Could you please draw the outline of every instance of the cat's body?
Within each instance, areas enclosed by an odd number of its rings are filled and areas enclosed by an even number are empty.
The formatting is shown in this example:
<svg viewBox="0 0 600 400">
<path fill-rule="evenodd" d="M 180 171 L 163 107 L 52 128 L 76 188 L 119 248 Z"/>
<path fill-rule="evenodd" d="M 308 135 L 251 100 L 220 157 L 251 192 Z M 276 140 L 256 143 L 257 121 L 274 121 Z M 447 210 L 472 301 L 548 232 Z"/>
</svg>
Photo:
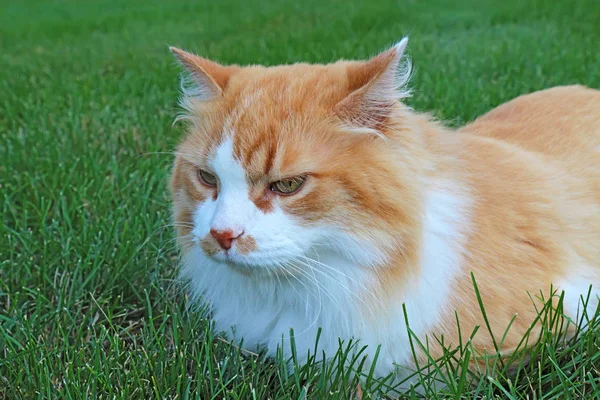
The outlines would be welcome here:
<svg viewBox="0 0 600 400">
<path fill-rule="evenodd" d="M 468 261 L 463 268 L 456 292 L 460 304 L 455 300 L 453 307 L 460 309 L 478 309 L 466 274 L 471 270 L 475 273 L 486 309 L 495 332 L 505 329 L 514 315 L 518 315 L 504 344 L 506 350 L 514 348 L 525 333 L 536 314 L 528 294 L 535 298 L 542 291 L 548 300 L 550 284 L 559 292 L 565 290 L 564 306 L 566 314 L 576 320 L 579 296 L 587 297 L 590 284 L 594 286 L 590 304 L 593 313 L 596 309 L 600 280 L 600 91 L 578 86 L 569 86 L 550 89 L 523 96 L 502 105 L 459 130 L 459 140 L 465 145 L 461 157 L 468 167 L 475 200 L 471 222 L 475 228 L 467 246 Z M 489 346 L 489 337 L 485 334 L 474 340 L 477 347 Z M 472 323 L 483 323 L 480 314 Z M 461 315 L 461 324 L 470 317 Z"/>
<path fill-rule="evenodd" d="M 174 214 L 183 250 L 183 275 L 190 280 L 192 291 L 210 305 L 216 328 L 242 340 L 247 349 L 265 348 L 272 355 L 283 342 L 284 354 L 290 354 L 289 331 L 293 327 L 298 356 L 303 357 L 314 349 L 318 328 L 323 328 L 318 347 L 332 357 L 338 349 L 340 340 L 359 339 L 371 355 L 381 345 L 376 374 L 385 375 L 397 365 L 410 367 L 414 364 L 403 309 L 404 303 L 412 331 L 423 340 L 429 334 L 432 357 L 440 354 L 432 335 L 443 335 L 445 346 L 458 345 L 457 310 L 464 340 L 476 326 L 484 323 L 470 274 L 475 276 L 493 333 L 500 338 L 517 313 L 502 349 L 505 353 L 516 347 L 537 314 L 529 296 L 549 292 L 551 285 L 565 292 L 565 313 L 577 319 L 580 296 L 594 290 L 588 306 L 595 310 L 600 284 L 600 92 L 582 87 L 562 87 L 519 97 L 455 132 L 397 102 L 406 94 L 398 90 L 407 76 L 398 78 L 398 65 L 405 41 L 368 62 L 342 62 L 325 66 L 225 67 L 175 49 L 175 53 L 192 75 L 195 86 L 183 99 L 191 132 L 179 148 L 173 176 Z M 494 351 L 490 335 L 482 328 L 472 341 L 477 350 Z"/>
</svg>

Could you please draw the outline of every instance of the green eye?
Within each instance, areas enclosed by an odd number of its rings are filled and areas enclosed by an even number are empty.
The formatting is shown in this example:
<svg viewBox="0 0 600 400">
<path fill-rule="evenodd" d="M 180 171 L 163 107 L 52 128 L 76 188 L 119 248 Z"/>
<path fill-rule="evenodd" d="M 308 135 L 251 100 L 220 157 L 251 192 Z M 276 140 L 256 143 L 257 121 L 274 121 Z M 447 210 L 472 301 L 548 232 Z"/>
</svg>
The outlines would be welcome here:
<svg viewBox="0 0 600 400">
<path fill-rule="evenodd" d="M 217 180 L 216 176 L 204 170 L 199 169 L 198 172 L 198 177 L 201 182 L 208 186 L 212 187 L 216 187 L 217 185 Z"/>
<path fill-rule="evenodd" d="M 289 195 L 293 194 L 298 191 L 303 184 L 306 178 L 301 176 L 283 179 L 279 181 L 273 182 L 270 187 L 272 191 L 280 194 Z"/>
</svg>

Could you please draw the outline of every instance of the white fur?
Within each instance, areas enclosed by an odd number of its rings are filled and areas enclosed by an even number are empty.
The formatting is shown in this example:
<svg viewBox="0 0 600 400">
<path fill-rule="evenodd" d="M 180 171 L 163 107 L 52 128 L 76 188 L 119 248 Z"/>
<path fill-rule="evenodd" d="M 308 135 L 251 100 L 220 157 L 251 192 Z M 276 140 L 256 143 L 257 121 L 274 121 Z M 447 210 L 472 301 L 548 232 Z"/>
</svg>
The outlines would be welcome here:
<svg viewBox="0 0 600 400">
<path fill-rule="evenodd" d="M 220 193 L 215 203 L 215 207 L 210 227 L 219 231 L 230 230 L 234 232 L 236 237 L 240 235 L 244 230 L 249 220 L 253 219 L 258 210 L 248 198 L 248 194 L 249 190 L 243 169 L 238 167 L 231 156 L 233 152 L 233 144 L 231 140 L 226 140 L 218 149 L 212 163 L 213 170 L 217 176 L 223 176 L 228 178 L 220 180 Z"/>
<path fill-rule="evenodd" d="M 193 294 L 210 304 L 217 331 L 224 331 L 235 340 L 243 339 L 244 347 L 252 351 L 265 347 L 269 355 L 275 355 L 278 345 L 283 344 L 284 355 L 290 357 L 289 330 L 294 329 L 297 352 L 302 362 L 314 349 L 318 327 L 323 329 L 317 352 L 333 356 L 339 348 L 339 340 L 360 339 L 360 346 L 367 345 L 369 354 L 373 355 L 378 344 L 383 346 L 376 371 L 379 377 L 394 370 L 394 365 L 411 366 L 411 353 L 402 305 L 406 303 L 411 327 L 417 335 L 424 335 L 438 319 L 461 261 L 462 247 L 468 219 L 464 211 L 467 204 L 461 198 L 451 193 L 449 187 L 438 186 L 428 195 L 424 212 L 423 253 L 420 273 L 391 299 L 380 299 L 376 267 L 386 258 L 376 247 L 336 228 L 328 226 L 309 227 L 299 224 L 276 205 L 273 212 L 265 214 L 250 201 L 244 170 L 232 153 L 232 144 L 229 138 L 218 149 L 211 165 L 221 184 L 221 190 L 216 201 L 209 199 L 198 205 L 194 220 L 193 234 L 196 240 L 204 238 L 211 228 L 241 230 L 257 239 L 257 250 L 245 256 L 232 249 L 228 259 L 223 253 L 211 259 L 197 246 L 184 254 L 183 275 L 190 280 Z"/>
<path fill-rule="evenodd" d="M 577 271 L 577 275 L 568 276 L 562 279 L 558 284 L 559 290 L 564 291 L 563 308 L 564 314 L 572 320 L 574 324 L 579 324 L 583 329 L 587 328 L 587 324 L 592 318 L 599 304 L 600 288 L 600 277 L 598 273 L 598 267 L 594 268 L 581 262 L 571 271 Z"/>
</svg>

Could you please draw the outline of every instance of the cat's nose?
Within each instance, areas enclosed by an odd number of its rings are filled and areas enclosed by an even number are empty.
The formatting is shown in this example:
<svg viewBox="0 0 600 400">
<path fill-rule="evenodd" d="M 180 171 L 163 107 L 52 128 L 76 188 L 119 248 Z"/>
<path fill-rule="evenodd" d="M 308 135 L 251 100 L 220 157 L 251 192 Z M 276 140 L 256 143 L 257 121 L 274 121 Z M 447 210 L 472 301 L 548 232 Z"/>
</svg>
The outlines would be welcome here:
<svg viewBox="0 0 600 400">
<path fill-rule="evenodd" d="M 232 230 L 222 230 L 224 231 L 212 229 L 211 228 L 210 233 L 215 239 L 219 244 L 221 248 L 225 250 L 229 250 L 232 246 L 233 241 L 241 236 L 244 232 L 235 232 Z"/>
</svg>

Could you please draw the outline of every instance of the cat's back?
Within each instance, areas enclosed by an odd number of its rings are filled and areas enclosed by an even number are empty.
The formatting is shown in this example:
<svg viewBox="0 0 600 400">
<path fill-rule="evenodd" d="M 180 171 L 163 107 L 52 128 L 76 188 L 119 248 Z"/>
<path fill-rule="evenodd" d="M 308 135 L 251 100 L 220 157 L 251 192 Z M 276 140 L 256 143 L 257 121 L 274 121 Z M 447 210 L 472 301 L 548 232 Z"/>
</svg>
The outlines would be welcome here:
<svg viewBox="0 0 600 400">
<path fill-rule="evenodd" d="M 462 128 L 459 132 L 509 143 L 523 150 L 541 155 L 544 160 L 550 163 L 556 163 L 579 176 L 583 173 L 591 179 L 600 180 L 600 90 L 578 86 L 562 86 L 523 95 L 501 105 Z"/>
<path fill-rule="evenodd" d="M 493 157 L 503 164 L 509 163 L 524 174 L 523 178 L 536 176 L 535 181 L 545 180 L 555 191 L 561 191 L 563 195 L 569 192 L 584 203 L 600 207 L 600 91 L 577 85 L 556 87 L 520 96 L 495 108 L 459 130 L 464 136 L 469 152 L 489 154 L 493 152 Z M 568 207 L 576 207 L 577 199 L 569 201 Z"/>
</svg>

